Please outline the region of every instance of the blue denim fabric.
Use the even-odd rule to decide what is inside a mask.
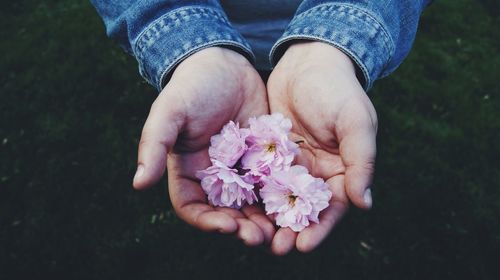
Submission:
[[[424,8],[431,1],[425,0],[350,0],[336,1],[306,0],[301,3],[294,17],[281,38],[274,45],[270,54],[271,63],[276,64],[290,42],[294,40],[314,40],[326,42],[338,48],[348,55],[358,66],[364,80],[363,87],[368,91],[376,79],[387,76],[399,66],[409,52],[414,40],[420,15]]]
[[[139,64],[139,71],[145,79],[159,90],[166,84],[170,72],[184,59],[199,50],[212,46],[224,46],[234,49],[247,57],[251,61],[255,60],[250,46],[244,39],[231,25],[218,1],[213,0],[201,1],[127,0],[113,0],[107,1],[91,0],[105,23],[108,36],[114,38],[127,51],[136,57]]]
[[[246,56],[250,61],[254,61],[253,47],[257,55],[256,67],[260,69],[266,69],[277,63],[289,44],[297,40],[316,40],[325,42],[335,46],[351,57],[358,67],[364,82],[364,87],[367,91],[376,79],[386,76],[396,69],[409,52],[414,39],[420,14],[430,0],[341,0],[335,1],[313,0],[264,1],[260,0],[226,1],[207,0],[203,1],[155,0],[115,0],[105,1],[91,0],[104,21],[109,36],[115,39],[138,60],[140,74],[159,90],[164,86],[173,69],[184,59],[195,52],[210,46],[223,46],[231,48]],[[271,63],[267,62],[267,53]]]

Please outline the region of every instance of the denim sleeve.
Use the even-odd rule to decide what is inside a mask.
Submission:
[[[230,24],[218,1],[214,0],[179,1],[175,0],[112,0],[108,1],[90,0],[104,21],[108,35],[116,40],[125,50],[133,55],[138,61],[140,74],[160,91],[166,83],[173,69],[184,59],[195,52],[211,46],[222,46],[230,48],[246,56],[251,61],[255,60],[249,44],[243,38]]]
[[[312,40],[323,41],[336,47],[349,56],[358,66],[364,89],[369,90],[375,80],[388,75],[398,67],[410,51],[414,40],[420,15],[425,6],[429,4],[430,0],[341,0],[335,1],[313,0],[306,0],[301,3],[294,17],[281,37],[274,45],[270,54],[271,64],[275,65],[290,44],[295,40]]]

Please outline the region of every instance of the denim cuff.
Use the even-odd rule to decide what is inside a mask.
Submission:
[[[250,46],[236,30],[232,28],[226,16],[223,12],[210,8],[194,6],[190,6],[177,9],[165,14],[150,24],[138,37],[134,44],[134,53],[139,63],[139,72],[146,80],[160,91],[167,82],[173,69],[182,61],[192,54],[202,49],[214,46],[221,46],[230,48],[242,54],[253,63],[255,59]]]
[[[330,44],[342,51],[352,59],[357,65],[364,79],[362,82],[365,92],[369,90],[374,82],[381,74],[386,65],[390,60],[394,52],[394,44],[391,37],[380,20],[379,20],[367,10],[348,4],[327,3],[316,6],[299,14],[294,17],[282,36],[274,45],[270,54],[270,59],[272,66],[276,64],[284,53],[292,40],[308,40],[321,41]]]

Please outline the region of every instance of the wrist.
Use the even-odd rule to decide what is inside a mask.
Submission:
[[[179,71],[184,71],[183,69],[195,67],[203,67],[211,65],[220,65],[224,67],[238,67],[251,65],[247,58],[236,51],[223,47],[219,46],[215,46],[202,49],[192,54],[179,64],[173,71],[173,75]]]
[[[356,77],[357,70],[356,65],[348,55],[330,44],[318,41],[299,41],[289,46],[278,64],[279,65],[282,61],[286,64],[291,64],[287,67],[292,67],[292,69],[297,69],[310,70],[310,68],[327,67],[321,69],[328,69],[337,70],[349,75]]]

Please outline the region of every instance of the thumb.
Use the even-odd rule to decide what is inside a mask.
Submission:
[[[375,166],[376,146],[376,129],[372,127],[367,127],[350,133],[341,139],[340,144],[340,153],[345,166],[346,166],[345,177],[345,187],[347,195],[353,204],[360,208],[367,209],[371,208],[372,204],[372,199],[370,186],[371,184]]]
[[[165,171],[166,167],[167,153],[171,150],[175,143],[180,130],[184,122],[184,114],[177,109],[173,109],[180,107],[174,105],[168,98],[167,92],[162,92],[155,101],[152,106],[148,117],[143,128],[138,150],[138,165],[136,173],[133,180],[133,184],[134,188],[140,190],[148,188],[160,180]]]

